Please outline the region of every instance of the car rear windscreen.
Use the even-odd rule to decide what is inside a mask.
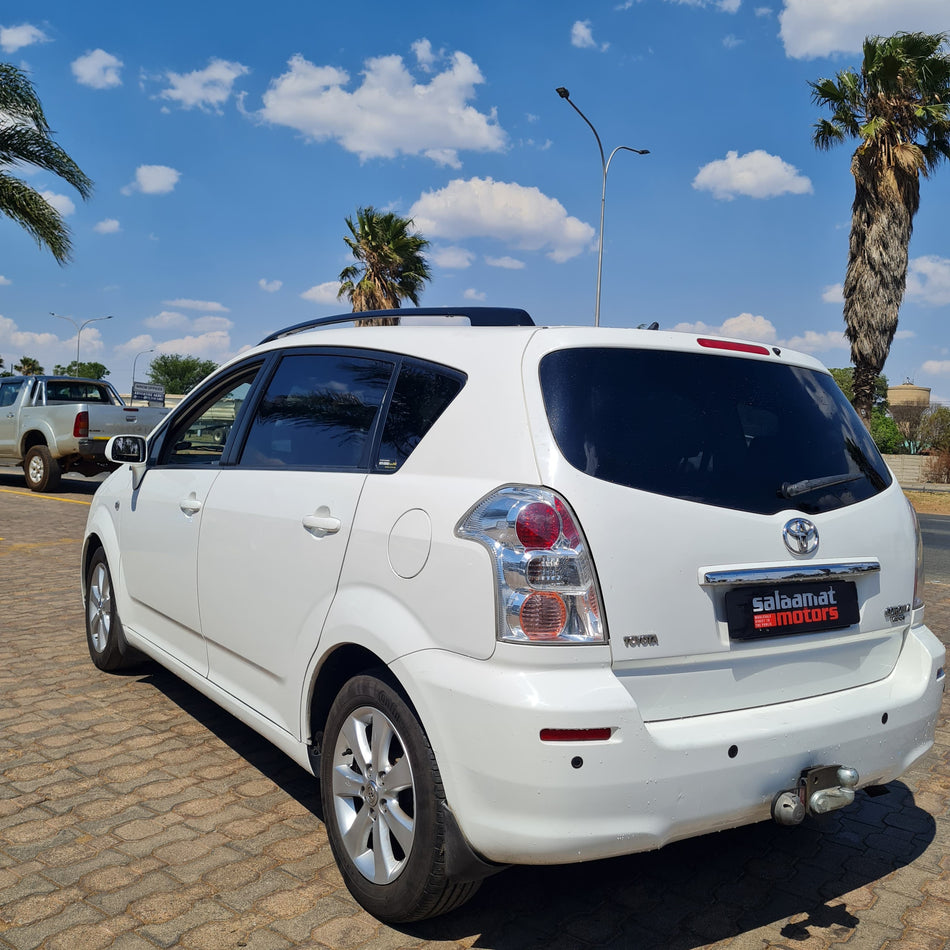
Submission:
[[[818,513],[853,504],[879,493],[891,483],[890,473],[862,422],[829,374],[773,361],[673,351],[601,347],[563,349],[546,355],[540,363],[540,380],[549,422],[559,449],[572,466],[599,479],[658,494],[721,507],[764,514],[790,509]]]

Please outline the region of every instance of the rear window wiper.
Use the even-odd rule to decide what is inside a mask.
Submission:
[[[779,496],[789,499],[818,489],[825,488],[857,480],[865,476],[860,473],[847,473],[803,480],[793,483],[784,482],[778,492]]]

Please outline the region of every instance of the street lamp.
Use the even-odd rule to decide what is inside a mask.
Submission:
[[[569,91],[563,87],[558,87],[556,91],[560,97],[568,102],[592,130],[599,148],[602,168],[602,192],[596,291],[595,308],[595,326],[599,326],[604,235],[604,219],[607,176],[611,160],[618,151],[625,150],[641,155],[649,154],[649,149],[638,149],[626,146],[617,146],[605,160],[604,150],[599,136],[594,126],[586,116],[570,98]]]
[[[112,319],[112,315],[96,318],[91,318],[79,324],[75,319],[65,316],[50,312],[50,315],[58,318],[67,320],[77,327],[77,353],[76,357],[77,369],[78,372],[78,364],[80,360],[80,342],[82,330],[88,325],[93,322]]]
[[[133,368],[132,379],[133,387],[136,380],[136,367],[137,359],[142,355],[153,352],[154,352],[155,347],[137,353],[133,361]]]

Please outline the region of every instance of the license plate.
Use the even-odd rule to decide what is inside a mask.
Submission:
[[[744,640],[838,629],[858,623],[859,613],[856,586],[852,581],[826,581],[814,583],[800,583],[738,588],[727,592],[725,599],[728,628],[731,638]]]

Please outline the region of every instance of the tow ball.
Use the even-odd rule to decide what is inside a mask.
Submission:
[[[807,814],[821,815],[848,805],[854,801],[859,775],[855,769],[838,765],[813,767],[803,771],[796,788],[779,792],[773,799],[771,811],[773,819],[779,824],[791,826],[800,824]]]

